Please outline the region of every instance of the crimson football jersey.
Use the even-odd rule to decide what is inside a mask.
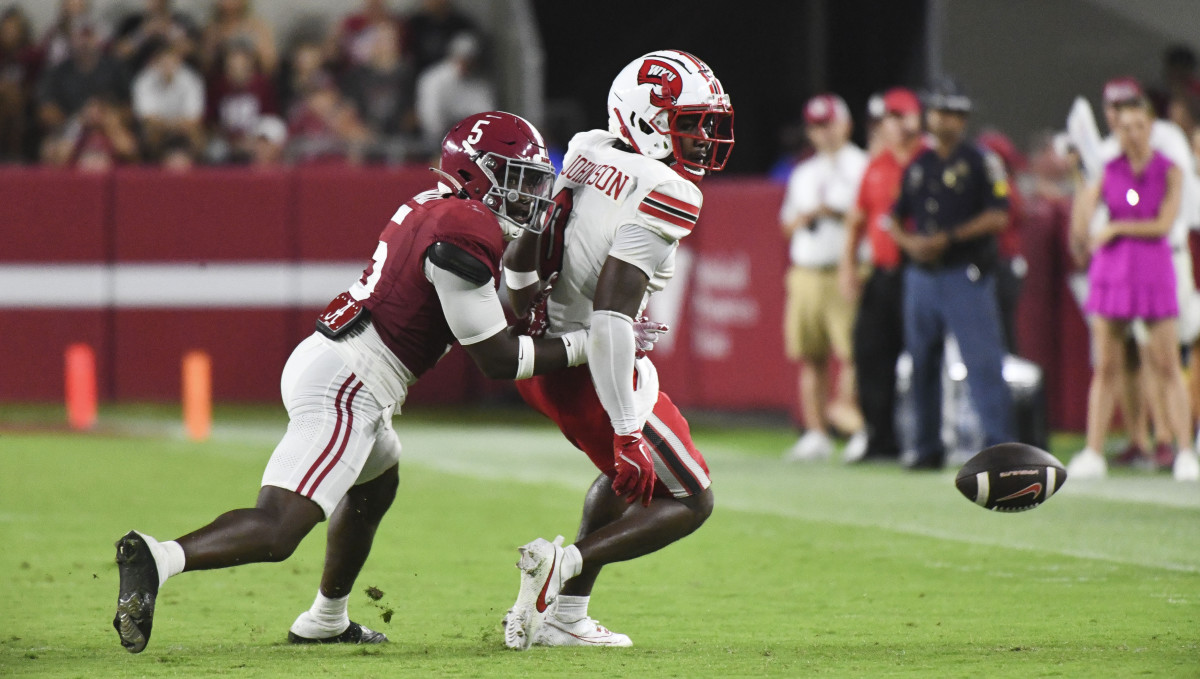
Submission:
[[[498,270],[505,243],[495,217],[482,203],[450,196],[440,190],[432,190],[417,195],[399,208],[381,234],[374,256],[360,278],[348,291],[349,296],[370,312],[371,322],[386,346],[415,378],[432,367],[456,340],[445,318],[437,292],[424,273],[425,253],[432,245],[439,242],[453,244],[487,266],[494,282],[499,280]],[[323,320],[331,314],[328,309]]]

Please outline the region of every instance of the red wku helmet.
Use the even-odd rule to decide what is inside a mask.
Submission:
[[[556,171],[549,160],[543,137],[532,124],[520,117],[506,112],[493,111],[472,115],[458,122],[447,134],[443,142],[439,173],[461,197],[480,201],[496,214],[506,237],[511,240],[523,229],[539,233],[544,227],[546,213],[553,204],[550,197]]]

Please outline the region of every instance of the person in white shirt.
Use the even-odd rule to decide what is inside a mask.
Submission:
[[[416,85],[415,107],[419,122],[430,148],[436,148],[438,142],[452,123],[465,116],[495,108],[495,96],[491,83],[478,73],[478,61],[481,49],[478,38],[468,33],[460,33],[450,42],[447,57],[421,74]]]
[[[141,127],[143,144],[149,158],[158,158],[169,143],[183,138],[194,151],[202,147],[202,121],[205,104],[205,87],[202,78],[184,62],[180,47],[163,42],[150,59],[146,68],[137,75],[132,86],[132,109]]]
[[[856,404],[851,342],[856,305],[841,294],[836,271],[846,238],[844,218],[855,203],[858,187],[868,162],[866,152],[849,142],[852,121],[846,104],[837,94],[822,94],[810,99],[805,108],[807,133],[816,153],[793,169],[780,213],[780,224],[784,237],[790,240],[790,267],[787,277],[787,298],[784,321],[785,347],[789,359],[800,363],[799,392],[805,434],[784,454],[788,460],[816,460],[828,458],[832,452],[831,425],[853,435],[845,453],[852,456],[867,445],[861,415]],[[830,399],[830,357],[839,360],[838,388]]]

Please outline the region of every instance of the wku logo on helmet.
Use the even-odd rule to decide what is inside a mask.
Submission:
[[[666,107],[675,104],[682,91],[682,79],[675,67],[665,62],[653,59],[646,59],[639,70],[637,80],[638,85],[649,84],[656,86],[650,95],[650,103],[657,107]]]

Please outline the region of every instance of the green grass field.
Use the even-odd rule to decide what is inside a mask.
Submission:
[[[535,649],[523,654],[504,649],[499,621],[517,593],[516,547],[537,536],[572,535],[592,468],[547,424],[522,414],[406,414],[395,423],[405,449],[399,494],[351,601],[351,617],[392,637],[383,647],[292,647],[283,642],[292,619],[312,602],[321,568],[324,538],[315,532],[288,562],[182,575],[166,584],[160,596],[152,641],[141,656],[124,652],[111,626],[117,583],[112,543],[132,527],[166,540],[194,529],[224,510],[253,503],[264,464],[285,423],[280,408],[222,409],[210,442],[186,443],[172,411],[159,407],[109,409],[103,413],[101,433],[67,434],[42,425],[61,417],[54,409],[0,408],[0,571],[4,576],[0,676],[470,677],[571,676],[618,677],[1200,677],[1200,488],[1159,475],[1127,473],[1093,484],[1071,482],[1043,508],[1017,515],[986,512],[963,499],[953,487],[953,472],[912,475],[890,466],[784,465],[778,456],[794,437],[786,428],[698,426],[694,437],[712,466],[718,510],[697,534],[657,554],[605,570],[589,611],[603,623],[634,638],[633,649]],[[1079,441],[1059,436],[1054,451],[1064,457]],[[378,603],[362,593],[370,585],[386,593]]]

